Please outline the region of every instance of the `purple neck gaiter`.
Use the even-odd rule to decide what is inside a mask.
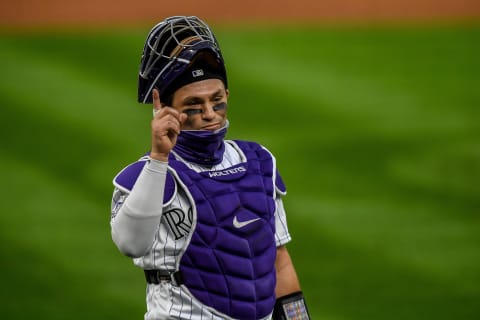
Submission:
[[[226,124],[223,128],[214,131],[206,130],[182,130],[177,138],[177,142],[173,150],[181,157],[187,161],[202,165],[214,165],[219,164],[222,160],[225,149],[224,140],[228,126],[228,120]]]

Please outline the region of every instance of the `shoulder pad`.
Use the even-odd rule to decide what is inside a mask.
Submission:
[[[129,193],[133,188],[139,176],[142,171],[148,160],[147,158],[143,158],[138,161],[129,165],[123,169],[117,174],[113,180],[113,184],[119,189],[125,192]],[[171,173],[167,171],[164,194],[164,204],[166,205],[172,201],[177,191],[176,183]]]
[[[123,169],[117,174],[113,180],[114,185],[119,188],[123,191],[130,192],[132,189],[138,177],[142,171],[147,162],[146,158],[145,160],[142,159],[138,161],[129,165]]]
[[[272,158],[274,162],[274,166],[276,166],[275,162],[275,158],[268,149],[260,144],[251,141],[233,140],[243,151],[262,151],[264,156]],[[274,177],[275,181],[275,188],[277,193],[281,195],[286,195],[287,192],[285,184],[278,170],[275,169],[276,172]]]
[[[260,144],[257,143],[252,141],[238,140],[232,140],[235,144],[243,150],[245,151],[250,150],[259,150],[263,148]]]

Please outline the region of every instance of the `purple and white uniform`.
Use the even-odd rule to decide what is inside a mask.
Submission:
[[[121,171],[115,178],[111,220],[112,238],[122,253],[134,258],[135,265],[146,270],[182,271],[186,282],[179,286],[170,280],[147,285],[147,311],[144,319],[236,319],[247,318],[270,319],[273,308],[275,280],[273,265],[276,247],[283,245],[291,240],[281,197],[286,191],[276,170],[274,157],[264,148],[252,143],[226,140],[222,163],[208,167],[185,161],[174,152],[168,164],[145,157]],[[211,195],[207,194],[210,189],[214,190]]]

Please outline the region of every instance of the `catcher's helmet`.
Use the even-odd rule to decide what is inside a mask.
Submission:
[[[175,16],[168,18],[154,26],[148,35],[144,46],[139,71],[138,94],[138,102],[143,103],[152,103],[152,89],[158,88],[161,98],[167,87],[181,74],[185,71],[192,62],[197,53],[201,51],[209,51],[214,59],[216,67],[223,78],[226,86],[226,72],[223,59],[218,42],[207,24],[195,16]]]

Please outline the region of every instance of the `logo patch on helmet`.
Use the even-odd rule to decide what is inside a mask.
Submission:
[[[203,69],[196,69],[198,70],[193,70],[192,72],[192,76],[195,78],[200,77],[204,75],[204,73]]]

